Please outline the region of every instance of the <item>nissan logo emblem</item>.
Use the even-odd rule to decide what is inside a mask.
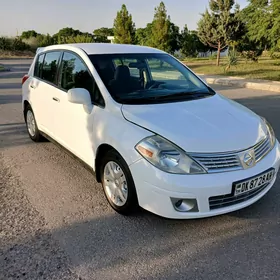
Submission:
[[[248,166],[252,166],[254,162],[254,157],[251,152],[249,152],[245,154],[243,160],[244,163]]]

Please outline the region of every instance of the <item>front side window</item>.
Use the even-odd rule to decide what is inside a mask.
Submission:
[[[56,79],[58,64],[61,53],[62,52],[58,52],[54,51],[55,52],[49,52],[45,54],[45,56],[42,68],[42,73],[41,78],[46,81],[51,83],[56,84]]]
[[[63,56],[60,77],[60,81],[59,83],[61,88],[67,91],[73,88],[83,88],[88,90],[91,96],[93,103],[100,103],[102,106],[104,102],[100,92],[93,78],[90,74],[85,64],[79,57],[72,53],[68,52],[64,52]]]
[[[60,87],[67,91],[73,88],[84,88],[88,90],[91,94],[93,91],[93,82],[92,78],[87,69],[85,65],[81,60],[80,58],[73,54],[72,53],[64,52],[62,60],[62,67],[60,81]]]
[[[125,104],[142,104],[157,103],[177,101],[192,100],[211,96],[215,93],[194,74],[170,55],[157,53],[153,54],[149,53],[143,54],[115,54],[93,55],[89,56],[99,75],[105,85],[112,96],[117,102]]]

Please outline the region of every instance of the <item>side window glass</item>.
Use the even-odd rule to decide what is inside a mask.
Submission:
[[[71,53],[64,52],[62,62],[62,70],[60,80],[60,87],[68,91],[69,89],[76,88],[84,88],[88,90],[92,95],[93,91],[93,88],[94,84],[93,80],[88,71],[84,63],[75,55]]]
[[[84,88],[88,90],[91,96],[92,102],[97,103],[103,105],[104,101],[98,88],[93,78],[90,74],[87,68],[82,60],[78,57],[72,53],[64,52],[62,61],[62,65],[60,77],[60,87],[67,91],[73,88]]]
[[[45,54],[45,57],[42,69],[42,79],[54,84],[56,83],[56,78],[58,62],[61,52],[50,52]]]
[[[43,54],[39,55],[35,64],[34,72],[34,76],[40,78],[42,78],[42,68],[45,55],[46,54]]]

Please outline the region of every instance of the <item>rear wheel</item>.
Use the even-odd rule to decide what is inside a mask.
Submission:
[[[135,187],[132,176],[128,167],[126,163],[122,157],[115,151],[111,149],[105,156],[102,162],[101,167],[101,180],[104,192],[107,199],[112,208],[119,213],[124,215],[128,215],[133,213],[138,207],[138,202]]]
[[[25,117],[26,125],[28,132],[30,138],[35,142],[39,142],[43,140],[43,138],[38,129],[34,114],[32,109],[30,105],[29,104],[26,108],[25,113]]]

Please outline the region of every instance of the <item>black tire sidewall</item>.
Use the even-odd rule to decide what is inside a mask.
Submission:
[[[113,209],[118,212],[124,215],[128,215],[133,213],[137,210],[138,206],[138,202],[137,195],[134,182],[131,173],[127,164],[120,154],[114,150],[110,150],[104,157],[101,163],[101,169],[100,167],[101,177],[100,175],[102,186],[103,186],[103,190],[107,200]],[[128,195],[126,203],[122,206],[118,206],[113,203],[107,196],[104,185],[104,169],[106,164],[111,161],[112,161],[118,164],[121,168],[126,178],[128,191]]]
[[[27,129],[29,136],[33,141],[38,142],[41,140],[41,135],[37,125],[36,119],[33,111],[30,105],[28,105],[25,111],[25,120]],[[33,136],[30,134],[27,126],[27,114],[29,110],[33,115],[35,122],[35,135]]]

